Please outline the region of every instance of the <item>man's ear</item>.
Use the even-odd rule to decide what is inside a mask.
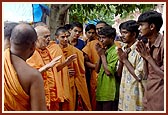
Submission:
[[[130,33],[132,34],[132,36],[136,37],[136,32]]]
[[[55,36],[55,40],[57,40],[58,36],[56,34]]]
[[[59,41],[59,40],[57,35],[55,35],[55,40],[58,45]]]
[[[36,43],[37,41],[33,43],[32,44],[30,48],[30,50],[33,50],[34,52],[36,45]]]
[[[150,30],[154,30],[155,26],[153,23],[151,24],[150,25]]]
[[[72,28],[68,30],[71,34],[72,29]]]
[[[58,41],[59,41],[58,36],[59,35],[55,35],[55,40]]]

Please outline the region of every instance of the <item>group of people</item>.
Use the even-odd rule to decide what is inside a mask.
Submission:
[[[115,28],[103,21],[99,21],[96,25],[92,24],[88,24],[85,28],[85,33],[86,37],[82,37],[83,25],[78,22],[72,22],[56,29],[55,34],[55,38],[50,39],[50,31],[48,26],[42,23],[37,24],[33,26],[28,24],[23,23],[19,24],[15,23],[5,24],[4,29],[4,94],[4,110],[7,111],[59,111],[163,111],[164,109],[164,36],[159,32],[163,22],[162,15],[156,11],[148,11],[141,14],[138,18],[138,20],[130,20],[123,22],[119,25],[120,35],[122,36],[118,36]]]

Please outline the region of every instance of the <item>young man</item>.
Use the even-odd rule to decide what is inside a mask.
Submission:
[[[83,25],[81,23],[77,22],[73,22],[69,25],[71,25],[71,27],[69,31],[71,33],[69,39],[69,43],[74,46],[80,50],[83,50],[81,49],[85,46],[85,42],[83,40],[79,39],[79,38],[83,31]]]
[[[123,47],[118,49],[119,64],[118,67],[118,77],[121,77],[120,89],[119,98],[119,107],[118,107],[120,111],[143,111],[142,100],[144,92],[144,88],[142,84],[142,80],[144,79],[144,73],[143,69],[144,63],[143,59],[136,50],[136,48],[137,38],[139,34],[139,29],[138,31],[139,26],[136,21],[132,20],[130,20],[120,24],[119,27],[121,35],[122,43],[123,41],[124,45]]]
[[[109,25],[104,21],[99,21],[98,23],[97,21],[96,28],[97,37],[99,37],[98,31],[99,32],[104,26]],[[121,48],[121,42],[114,39],[114,41],[115,45],[119,48]]]
[[[85,110],[92,110],[91,107],[89,95],[86,82],[85,72],[84,61],[83,52],[68,43],[68,39],[69,35],[67,30],[63,27],[61,27],[56,30],[55,36],[64,54],[65,58],[69,57],[68,56],[76,54],[77,55],[77,59],[73,61],[69,66],[68,64],[69,73],[68,78],[69,76],[70,88],[71,98],[69,102],[69,107],[71,111],[73,111],[78,110],[76,111]]]
[[[99,43],[96,44],[96,49],[99,56],[99,60],[98,61],[95,69],[98,73],[97,87],[96,92],[96,110],[101,111],[117,111],[118,109],[118,100],[119,84],[116,79],[114,73],[115,75],[116,70],[116,66],[118,59],[116,48],[114,41],[116,34],[116,30],[110,26],[105,26],[98,32],[99,36],[99,38],[103,46],[103,49]]]
[[[45,102],[44,88],[41,74],[35,69],[26,64],[26,59],[28,59],[33,53],[35,49],[35,43],[37,39],[37,35],[35,31],[30,25],[24,24],[20,24],[16,26],[15,27],[12,32],[10,41],[11,47],[5,50],[4,57],[5,55],[4,62],[4,110],[7,111],[26,111],[35,110],[33,111],[47,110]]]
[[[96,32],[98,36],[98,33],[104,26],[109,25],[104,21],[98,21],[96,25]]]
[[[95,46],[98,42],[99,43],[101,42],[95,38],[96,36],[96,29],[95,25],[91,24],[90,23],[87,27],[86,25],[85,32],[88,39],[86,40],[88,41],[86,45],[82,50],[84,54],[85,60],[85,64],[86,76],[88,87],[89,92],[91,101],[92,109],[92,110],[96,110],[96,90],[97,78],[97,74],[95,70],[96,62],[98,61],[99,57],[97,52],[95,48]]]
[[[86,26],[85,30],[86,40],[85,39],[86,44],[91,41],[97,39],[95,38],[96,36],[96,26],[94,24],[90,24]]]
[[[162,14],[157,12],[158,11],[148,11],[146,12],[141,14],[138,18],[138,22],[140,26],[140,34],[142,37],[146,37],[148,39],[148,43],[146,44],[143,43],[143,41],[139,41],[137,45],[137,50],[142,57],[143,57],[146,62],[147,68],[147,76],[148,74],[147,82],[145,90],[144,98],[143,102],[144,106],[144,110],[149,111],[163,111],[164,109],[164,38],[159,32],[161,27],[163,23]]]
[[[38,38],[36,42],[36,49],[34,53],[27,61],[28,64],[40,70],[44,81],[45,94],[46,100],[47,109],[51,111],[62,110],[61,106],[60,105],[61,102],[65,102],[65,100],[69,100],[70,96],[69,87],[69,83],[67,75],[67,71],[68,71],[66,66],[72,62],[76,57],[74,56],[70,56],[66,61],[63,55],[63,53],[60,47],[54,42],[50,41],[50,32],[48,28],[44,26],[37,26],[35,29],[37,33]],[[59,62],[55,64],[49,68],[42,68],[54,60],[57,56],[62,56]]]

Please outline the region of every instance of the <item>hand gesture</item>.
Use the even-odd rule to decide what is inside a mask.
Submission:
[[[101,46],[98,42],[95,46],[97,52],[99,56],[106,54],[105,53],[105,49],[101,47]]]
[[[56,63],[61,62],[59,60],[61,59],[62,55],[55,57],[51,62],[47,64],[47,68],[52,68]]]
[[[68,68],[68,70],[70,77],[75,75],[75,70],[72,68]]]
[[[117,49],[118,56],[120,61],[124,63],[124,61],[128,58],[128,54],[125,52],[120,48]]]
[[[56,63],[61,62],[59,60],[61,59],[62,55],[61,55],[59,56],[58,56],[55,58],[50,62],[39,69],[39,72],[42,72],[47,70],[48,69],[53,67]]]
[[[77,58],[77,54],[73,54],[68,57],[67,58],[65,61],[66,61],[67,65],[68,65]]]
[[[146,45],[142,42],[144,41],[138,41],[137,46],[136,44],[136,49],[142,57],[146,59],[149,55],[150,57],[150,51],[148,47],[146,47]]]

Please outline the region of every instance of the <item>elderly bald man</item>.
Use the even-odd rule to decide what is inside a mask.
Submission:
[[[44,82],[45,94],[46,99],[46,103],[48,110],[53,111],[58,110],[62,110],[61,106],[60,105],[66,101],[64,100],[69,100],[70,96],[69,89],[69,83],[67,75],[68,74],[68,70],[67,65],[71,63],[76,57],[76,55],[73,55],[69,56],[69,58],[65,60],[65,58],[61,49],[55,42],[50,40],[50,33],[49,29],[45,26],[36,26],[35,29],[37,33],[38,38],[36,44],[36,49],[34,53],[27,61],[27,63],[33,67],[38,68],[41,73],[43,77]],[[59,61],[59,62],[57,61],[58,59]],[[52,64],[50,63],[53,62]]]

